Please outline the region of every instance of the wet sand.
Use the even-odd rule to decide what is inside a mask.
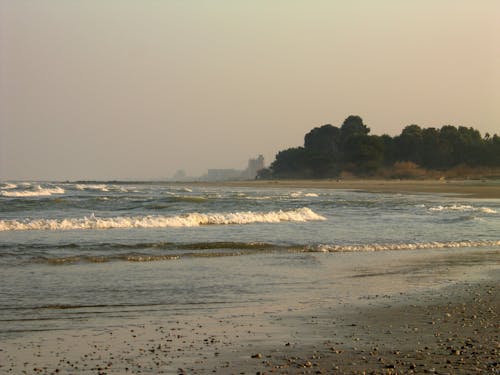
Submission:
[[[414,374],[422,373],[439,374],[500,374],[500,352],[499,319],[500,295],[497,282],[485,283],[466,283],[442,290],[403,298],[385,296],[386,301],[373,307],[349,309],[342,314],[321,314],[310,317],[310,324],[317,325],[324,333],[329,332],[331,339],[305,349],[295,342],[291,349],[263,355],[261,373],[320,374]]]
[[[116,318],[104,328],[40,332],[30,332],[17,337],[0,341],[0,374],[39,374],[210,374],[395,374],[428,373],[445,374],[500,373],[499,311],[500,303],[498,253],[490,250],[488,263],[474,267],[474,272],[461,274],[464,264],[449,262],[438,267],[439,276],[434,286],[428,282],[426,287],[409,288],[405,285],[392,287],[388,293],[378,293],[379,286],[352,297],[335,300],[318,299],[316,304],[309,301],[298,309],[299,303],[284,306],[268,304],[216,310],[206,314],[141,317],[134,320]],[[387,268],[384,274],[361,273],[349,277],[346,282],[372,284],[392,283],[396,274]],[[476,254],[467,269],[480,260]],[[329,294],[326,289],[319,292],[318,296]],[[427,276],[418,272],[415,277],[422,278]],[[421,269],[429,270],[426,262]]]
[[[474,198],[500,198],[500,180],[393,180],[335,180],[267,180],[245,181],[238,181],[211,183],[200,182],[196,184],[212,186],[221,186],[250,187],[254,188],[261,187],[267,188],[272,187],[289,188],[312,189],[318,188],[355,190],[371,192],[396,193],[428,193],[451,194],[466,196]]]
[[[102,331],[77,331],[64,334],[53,332],[34,339],[2,343],[0,355],[0,374],[38,373],[45,374],[69,373],[88,374],[136,374],[140,373],[217,374],[399,374],[425,373],[446,374],[494,374],[500,372],[499,311],[500,295],[497,281],[476,283],[466,283],[417,295],[391,296],[374,296],[371,305],[303,313],[278,318],[273,322],[253,321],[250,316],[205,317],[194,321],[184,319],[133,324],[126,327],[111,327]],[[272,327],[292,324],[290,335],[283,335],[280,327]]]

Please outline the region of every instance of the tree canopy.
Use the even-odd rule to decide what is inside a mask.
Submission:
[[[491,136],[487,133],[483,138],[479,131],[471,127],[446,125],[439,128],[422,128],[415,124],[404,127],[400,135],[393,137],[386,135],[370,135],[370,128],[366,126],[360,116],[351,115],[347,117],[340,127],[329,124],[314,128],[304,136],[304,147],[290,148],[279,152],[270,167],[260,172],[257,178],[327,178],[336,177],[343,171],[365,176],[374,174],[382,168],[392,166],[396,163],[410,163],[419,167],[437,170],[445,170],[459,165],[496,167],[500,167],[500,137],[496,135]]]

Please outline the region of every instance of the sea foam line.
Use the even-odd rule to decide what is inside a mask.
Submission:
[[[6,190],[10,189],[14,189],[17,188],[17,185],[12,183],[10,183],[6,182],[8,183],[3,183],[1,189]]]
[[[183,258],[197,258],[202,257],[215,258],[233,256],[241,256],[251,254],[260,254],[273,251],[283,251],[299,253],[304,252],[357,252],[380,251],[413,250],[448,248],[479,247],[491,247],[500,246],[500,240],[496,241],[463,241],[393,244],[339,245],[299,246],[301,245],[281,247],[269,244],[263,244],[259,247],[244,246],[242,247],[236,246],[229,251],[225,252],[218,251],[202,252],[194,251],[168,254],[146,253],[134,253],[103,255],[88,255],[84,254],[80,255],[50,258],[44,257],[34,257],[29,262],[46,263],[56,265],[63,265],[77,263],[81,262],[86,263],[100,263],[114,261],[141,262],[147,262],[177,260]],[[221,249],[225,246],[218,246],[214,243],[212,249]],[[179,245],[179,249],[186,249],[190,247],[184,248]],[[191,250],[195,250],[194,246]]]
[[[82,190],[80,191],[87,190],[96,190],[104,192],[108,192],[109,190],[108,186],[104,184],[76,184],[75,187],[78,190]]]
[[[12,191],[2,191],[0,195],[7,197],[29,197],[46,196],[50,196],[53,194],[64,194],[65,190],[59,187],[51,188],[42,188],[41,186],[37,186],[34,190]]]
[[[438,249],[443,248],[453,248],[476,247],[485,247],[500,246],[500,240],[494,240],[490,241],[460,241],[438,242],[407,243],[383,244],[344,245],[319,245],[307,248],[307,251],[316,252],[368,252],[383,251],[406,250]]]
[[[457,211],[462,212],[480,212],[490,214],[495,214],[498,212],[497,211],[491,208],[487,207],[476,207],[469,205],[462,205],[452,204],[454,205],[442,206],[440,205],[435,207],[431,207],[430,206],[429,211],[436,212]]]
[[[307,207],[297,209],[288,211],[274,211],[265,213],[259,212],[209,213],[205,214],[201,213],[192,213],[180,216],[166,217],[168,216],[157,216],[119,217],[101,218],[93,216],[81,218],[14,220],[0,220],[0,231],[41,230],[70,230],[93,229],[136,228],[156,228],[179,227],[196,227],[202,225],[218,225],[264,223],[276,223],[288,221],[301,222],[317,220],[326,220],[326,218],[317,214]]]

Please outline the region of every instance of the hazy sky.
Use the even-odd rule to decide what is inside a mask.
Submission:
[[[0,0],[0,179],[90,179],[166,177],[181,168],[191,175],[200,175],[209,167],[244,168],[248,158],[262,153],[269,164],[278,150],[303,144],[303,135],[314,127],[329,123],[339,126],[349,114],[360,115],[375,134],[397,134],[404,126],[415,123],[425,127],[449,124],[475,127],[482,132],[500,133],[500,0],[430,0],[408,1],[394,0],[338,1],[250,0],[106,0]]]

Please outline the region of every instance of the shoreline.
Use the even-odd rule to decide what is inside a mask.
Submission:
[[[450,194],[472,198],[495,199],[500,199],[500,180],[388,180],[352,179],[340,180],[327,179],[329,180],[259,180],[237,181],[205,182],[193,182],[188,184],[200,186],[248,187],[251,188],[293,188],[316,189],[333,189],[356,190],[365,192],[386,193],[427,193]]]
[[[347,305],[340,308],[299,311],[277,318],[270,324],[258,319],[253,323],[251,311],[246,315],[220,315],[203,317],[193,321],[182,317],[89,331],[52,332],[35,340],[18,340],[0,345],[0,373],[30,373],[49,374],[66,373],[89,374],[206,374],[210,373],[225,374],[412,374],[420,373],[449,374],[492,374],[500,371],[498,359],[500,355],[499,324],[500,292],[497,279],[465,282],[439,289],[396,296],[383,295],[375,296],[369,305]],[[290,335],[282,335],[282,327],[291,325]]]
[[[411,294],[402,298],[398,296],[379,296],[380,300],[373,306],[353,306],[340,313],[321,312],[307,317],[311,325],[331,338],[306,347],[293,343],[291,348],[274,348],[270,354],[262,354],[261,370],[256,373],[319,374],[404,374],[427,373],[443,374],[500,373],[500,342],[498,313],[500,306],[500,292],[497,280],[459,283],[439,290],[429,290],[423,293]]]
[[[384,260],[367,269],[356,267],[357,274],[349,273],[333,283],[326,281],[306,295],[297,295],[298,299],[229,307],[203,313],[139,316],[129,319],[115,319],[104,327],[27,333],[0,342],[0,374],[20,373],[133,374],[137,373],[158,374],[333,374],[459,373],[497,373],[500,369],[497,358],[500,354],[499,328],[500,294],[499,286],[498,249],[469,255],[435,252],[431,259],[418,255],[402,262],[393,261],[386,268]],[[320,254],[331,264],[337,264],[338,260]],[[336,295],[331,288],[341,288],[342,293]]]

